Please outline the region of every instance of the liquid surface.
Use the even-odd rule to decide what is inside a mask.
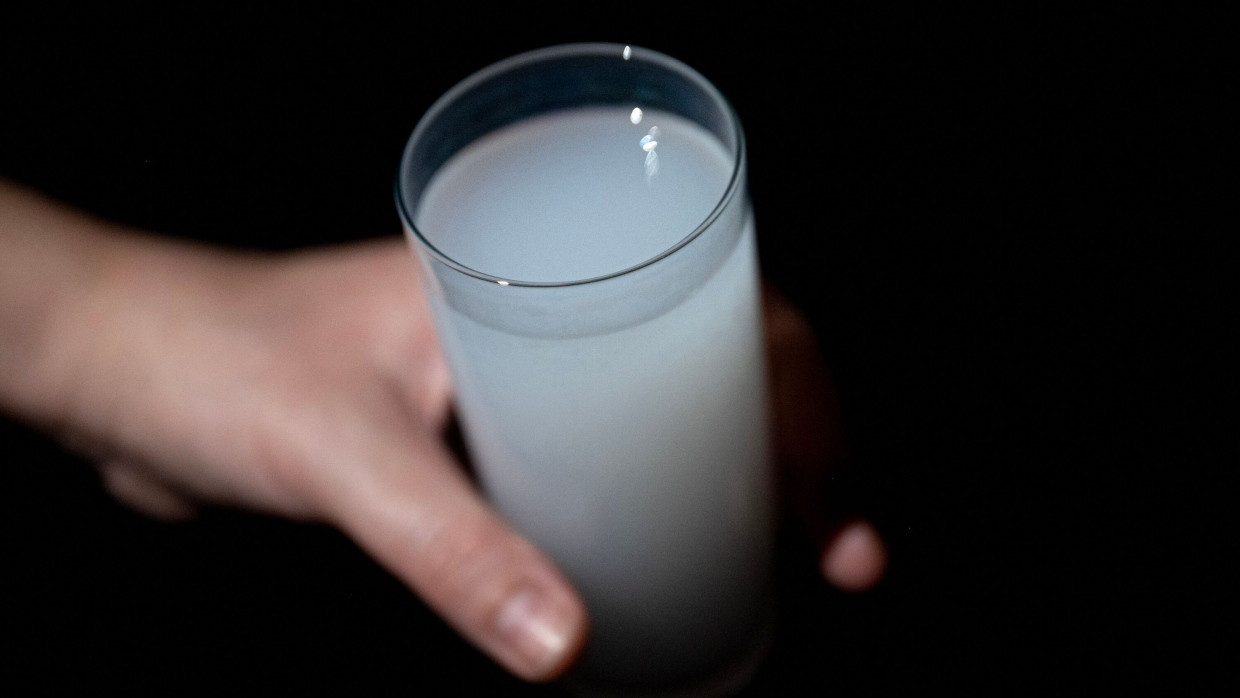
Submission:
[[[662,254],[696,229],[711,213],[726,193],[733,162],[708,131],[676,115],[658,111],[639,113],[623,107],[598,107],[563,111],[531,118],[487,135],[457,153],[444,164],[428,184],[415,215],[415,225],[440,252],[466,267],[503,279],[542,282],[582,280],[621,271]]]

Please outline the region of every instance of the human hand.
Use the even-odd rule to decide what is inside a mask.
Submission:
[[[466,637],[518,676],[532,681],[554,678],[569,666],[583,644],[588,619],[579,597],[546,557],[494,515],[477,494],[442,440],[451,402],[450,384],[420,288],[419,269],[400,239],[281,255],[231,253],[150,238],[129,238],[99,264],[89,294],[83,294],[63,334],[80,370],[65,390],[59,412],[68,437],[98,461],[105,486],[116,498],[145,513],[170,519],[189,517],[200,503],[232,505],[337,526],[416,592]],[[838,441],[830,436],[830,393],[809,391],[821,366],[807,323],[785,302],[768,292],[766,310],[781,460],[795,466],[799,483],[834,455]],[[881,543],[868,524],[856,524],[824,548],[826,578],[845,589],[861,589],[878,581],[884,557]]]
[[[577,594],[539,550],[512,531],[483,503],[443,442],[442,433],[449,414],[450,384],[420,289],[419,270],[401,239],[277,256],[229,253],[151,238],[126,239],[98,265],[91,288],[69,312],[60,344],[77,354],[65,363],[78,367],[56,411],[70,441],[98,462],[105,488],[134,509],[162,518],[184,518],[206,503],[239,506],[305,521],[320,521],[339,527],[481,649],[517,675],[533,681],[554,677],[568,666],[585,638],[586,614]]]

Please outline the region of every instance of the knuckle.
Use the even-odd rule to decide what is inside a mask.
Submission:
[[[426,541],[422,557],[422,575],[424,584],[447,603],[460,607],[474,607],[476,612],[478,604],[486,605],[485,600],[478,597],[488,597],[488,590],[504,585],[504,580],[519,569],[519,545],[514,537],[496,522],[480,517],[472,520],[459,522],[444,526]]]

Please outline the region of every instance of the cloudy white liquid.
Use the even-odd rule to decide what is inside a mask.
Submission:
[[[653,318],[580,336],[560,336],[555,317],[527,319],[519,332],[479,319],[434,291],[430,295],[438,329],[453,371],[460,411],[471,453],[485,488],[501,513],[554,558],[582,592],[592,617],[586,672],[626,684],[686,679],[735,658],[762,629],[770,548],[770,522],[764,377],[753,221],[747,210],[732,220],[742,231],[708,230],[675,255],[687,256],[726,237],[730,241],[695,290],[664,308],[674,275],[660,282],[657,267],[648,270],[656,285],[637,288],[623,302],[651,306]],[[630,108],[567,110],[507,127],[463,149],[438,170],[415,209],[414,224],[432,245],[459,264],[504,280],[535,282],[581,280],[630,268],[667,251],[707,219],[728,189],[734,159],[708,131],[671,114],[646,112],[637,124]],[[563,290],[494,287],[501,304],[504,292],[557,294]],[[623,290],[630,274],[601,282]],[[468,284],[496,284],[468,277]],[[587,285],[570,287],[589,295]],[[748,207],[739,196],[731,205]]]

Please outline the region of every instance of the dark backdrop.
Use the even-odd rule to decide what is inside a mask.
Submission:
[[[456,81],[501,57],[554,43],[595,39],[644,45],[681,58],[715,82],[734,104],[746,129],[764,272],[809,315],[839,383],[854,463],[835,483],[834,497],[875,520],[893,550],[889,578],[871,594],[850,597],[827,589],[789,532],[779,566],[782,619],[776,645],[750,692],[847,695],[969,688],[991,694],[1031,683],[1052,689],[1200,676],[1220,652],[1183,621],[1224,629],[1191,581],[1217,564],[1190,556],[1164,531],[1186,479],[1179,468],[1192,438],[1165,438],[1171,417],[1200,409],[1180,388],[1191,360],[1170,365],[1159,339],[1178,332],[1194,291],[1171,281],[1187,270],[1197,239],[1178,226],[1180,207],[1162,201],[1163,185],[1191,183],[1200,199],[1212,197],[1174,121],[1214,98],[1207,77],[1175,68],[1180,30],[1167,18],[1004,13],[793,11],[762,5],[737,14],[706,5],[698,17],[655,7],[615,4],[600,12],[531,15],[523,8],[384,12],[118,11],[10,17],[0,31],[0,172],[102,215],[170,235],[263,248],[288,248],[399,233],[390,185],[404,141],[429,104]],[[408,592],[334,531],[215,510],[193,523],[167,527],[130,514],[104,497],[89,466],[18,424],[3,422],[3,628],[19,649],[4,655],[3,681],[44,691],[149,693],[216,692],[404,694],[419,690],[556,693],[520,685],[455,637]]]

